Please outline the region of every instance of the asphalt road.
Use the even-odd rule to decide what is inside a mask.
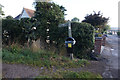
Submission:
[[[108,35],[108,37],[106,39],[107,44],[106,44],[102,53],[101,54],[103,57],[107,59],[106,64],[107,64],[105,70],[105,71],[102,75],[104,76],[102,77],[109,78],[116,78],[120,77],[118,74],[118,70],[120,70],[120,67],[118,66],[119,64],[118,63],[120,58],[120,54],[118,54],[120,50],[118,49],[119,43],[118,45],[120,38],[119,39],[117,35]]]

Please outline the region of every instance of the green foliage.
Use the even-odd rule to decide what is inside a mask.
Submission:
[[[110,30],[110,25],[105,25],[102,30],[101,32],[104,33],[108,31],[106,30]]]
[[[37,29],[33,29],[36,28],[36,21],[35,23],[36,19],[32,18],[22,18],[19,22],[19,26],[21,27],[22,31],[21,36],[21,40],[23,40],[23,43],[27,41],[28,39],[32,40],[36,40],[38,37],[36,30]]]
[[[59,31],[60,33],[58,26],[59,24],[64,22],[64,17],[65,13],[63,13],[67,10],[62,6],[60,6],[54,3],[40,2],[36,2],[36,4],[35,9],[36,7],[35,15],[34,17],[29,19],[30,18],[24,18],[20,20],[16,20],[11,16],[7,16],[6,19],[3,19],[2,31],[3,33],[3,43],[9,45],[7,44],[17,43],[15,42],[22,44],[23,44],[29,40],[27,39],[33,40],[37,40],[38,38],[42,38],[44,42],[45,40],[46,42],[47,36],[50,36],[51,44],[54,41],[60,41],[59,36]],[[36,30],[33,29],[33,27],[36,27]],[[45,30],[49,29],[49,31],[48,32]],[[63,36],[62,34],[61,36]]]
[[[90,56],[89,56],[91,52],[92,48],[93,50],[94,44],[94,27],[91,25],[87,23],[81,23],[73,22],[72,25],[72,32],[74,39],[75,37],[76,43],[74,46],[74,52],[75,56],[79,57],[80,58],[90,58]]]
[[[5,20],[4,18],[2,21],[3,22],[2,25],[2,32],[3,36],[2,34],[3,40],[3,44],[5,44],[9,45],[7,44],[11,45],[13,43],[18,43],[23,45],[26,41],[27,43],[28,38],[32,40],[33,40],[37,39],[38,35],[37,37],[36,30],[35,30],[32,28],[36,26],[35,19],[33,18],[28,19],[30,18],[23,18],[20,20],[16,20],[12,18],[14,17],[10,16],[7,16]]]
[[[64,56],[60,56],[49,51],[47,51],[41,50],[37,52],[33,52],[29,49],[25,48],[21,48],[16,45],[13,46],[9,47],[11,48],[4,48],[2,51],[3,56],[2,54],[2,56],[3,62],[10,63],[20,63],[34,66],[43,67],[45,68],[43,69],[47,68],[49,69],[53,67],[53,66],[57,68],[72,68],[83,66],[85,64],[89,64],[88,61],[84,60],[78,60],[80,59],[76,60],[70,60],[70,58]]]
[[[11,46],[7,49],[11,52],[14,53],[21,53],[22,50],[21,49],[20,45],[16,44],[14,44],[10,45]]]
[[[36,79],[34,80],[38,80],[40,78],[45,78],[43,79],[48,78],[50,79],[55,78],[63,78],[63,80],[67,78],[72,78],[73,80],[77,78],[78,79],[79,78],[87,80],[88,79],[89,80],[93,80],[93,79],[97,80],[101,80],[102,78],[102,76],[98,74],[95,74],[91,72],[85,72],[81,71],[81,72],[67,71],[58,71],[53,74],[52,75],[48,74],[47,75],[49,76],[42,76],[36,77]]]
[[[103,78],[101,77],[100,76],[93,73],[89,72],[81,72],[77,73],[79,72],[65,71],[67,72],[62,72],[63,79],[64,78],[97,78],[99,76],[99,78]]]
[[[9,16],[6,17],[6,19],[12,19],[13,21],[13,17],[9,15]]]
[[[120,36],[120,32],[117,32],[117,35]]]
[[[79,22],[79,19],[76,17],[75,17],[70,21],[75,22]]]
[[[97,29],[98,28],[104,28],[104,24],[105,26],[109,19],[109,18],[102,17],[104,16],[100,13],[100,10],[97,14],[94,10],[94,14],[92,14],[85,16],[85,20],[81,21],[84,22],[86,22],[91,24],[92,25]]]
[[[47,36],[51,36],[48,38],[50,40],[50,44],[52,45],[54,40],[56,47],[58,47],[58,46],[62,41],[63,43],[63,39],[60,38],[64,38],[65,34],[64,36],[65,33],[64,32],[65,30],[64,29],[60,29],[58,26],[59,24],[64,22],[64,17],[65,13],[63,13],[67,10],[62,6],[60,6],[54,3],[38,2],[36,2],[36,8],[35,6],[36,11],[35,12],[35,17],[33,17],[37,19],[37,35],[41,37],[44,41],[47,39]],[[46,30],[49,29],[49,31]],[[61,34],[62,33],[64,34]]]
[[[2,35],[3,43],[8,44],[12,44],[14,42],[19,42],[19,38],[22,32],[22,29],[18,26],[19,24],[18,25],[19,21],[14,19],[10,16],[7,16],[5,20],[4,18],[2,21]]]
[[[54,3],[36,2],[36,7],[35,16],[33,18],[29,19],[27,18],[19,20],[21,21],[15,20],[9,16],[5,19],[3,19],[3,43],[12,44],[16,42],[24,44],[24,43],[28,41],[29,37],[31,41],[32,40],[35,40],[39,38],[46,42],[47,36],[49,36],[50,44],[48,45],[52,45],[56,47],[56,52],[60,52],[63,47],[65,47],[64,43],[66,38],[68,37],[68,27],[58,27],[59,24],[64,22],[64,17],[66,9],[62,6],[60,6]],[[93,47],[94,41],[94,37],[93,32],[94,34],[94,29],[90,24],[84,23],[79,23],[73,22],[72,25],[72,29],[73,37],[75,38],[76,42],[75,47],[74,45],[74,50],[75,56],[80,58],[84,58],[88,57],[88,53],[90,52]],[[17,53],[16,49],[13,48],[12,51],[12,53]],[[34,25],[36,28],[36,30],[33,30]],[[43,43],[45,46],[47,45]],[[46,30],[49,29],[49,31]],[[30,58],[28,57],[27,57],[28,59]],[[47,48],[49,48],[48,46]],[[23,53],[25,53],[24,51]],[[35,63],[37,63],[36,61]],[[19,51],[18,52],[19,54]]]
[[[35,18],[39,21],[41,22],[37,23],[40,25],[37,26],[37,30],[39,34],[39,35],[45,38],[48,36],[46,35],[48,35],[52,36],[51,35],[56,33],[53,33],[56,29],[58,32],[57,28],[58,24],[62,22],[63,20],[64,22],[64,11],[62,11],[60,6],[55,4],[56,3],[52,3],[40,2],[36,2],[36,8],[35,6],[36,9],[35,14]],[[46,28],[47,29],[51,30],[49,32],[49,34],[48,34],[47,33]]]

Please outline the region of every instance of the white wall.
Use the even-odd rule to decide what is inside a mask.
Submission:
[[[21,16],[21,18],[31,18],[29,16],[25,10],[23,10],[23,12]]]

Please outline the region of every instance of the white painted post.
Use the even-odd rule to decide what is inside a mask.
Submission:
[[[68,21],[68,36],[71,37],[72,37],[71,27],[71,23],[72,22]],[[73,53],[70,53],[70,57],[73,61],[73,58],[74,60]]]
[[[72,37],[71,27],[71,23],[72,22],[68,21],[68,33],[69,37]]]

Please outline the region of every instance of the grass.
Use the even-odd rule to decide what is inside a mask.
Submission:
[[[80,72],[66,71],[58,71],[53,74],[52,75],[50,74],[46,76],[47,75],[35,77],[37,78],[34,80],[39,80],[39,78],[52,78],[50,79],[55,78],[70,78],[68,79],[73,78],[88,78],[88,80],[93,80],[93,78],[97,78],[94,80],[99,80],[103,77],[98,74],[96,74],[89,72]]]
[[[50,70],[52,70],[53,67],[56,67],[58,71],[50,73],[44,73],[43,71],[42,76],[39,76],[34,79],[35,80],[41,80],[39,79],[43,78],[47,80],[48,77],[49,79],[52,80],[55,78],[64,78],[62,79],[67,78],[103,78],[98,74],[99,75],[89,72],[79,72],[65,71],[59,70],[62,68],[75,68],[82,67],[90,63],[87,60],[83,59],[78,59],[70,60],[70,58],[68,57],[63,56],[59,56],[58,54],[53,53],[49,51],[42,50],[35,52],[34,52],[30,49],[26,48],[22,48],[14,45],[15,46],[11,46],[7,48],[3,48],[2,51],[2,56],[3,62],[7,63],[20,64],[18,63],[23,64],[25,64],[33,66],[36,66],[42,68],[40,67],[44,67],[45,70],[46,68]]]
[[[14,63],[12,64],[17,63],[15,64],[20,63],[30,65],[40,67],[40,68],[42,67],[47,68],[49,69],[53,67],[53,66],[57,68],[74,68],[84,66],[85,64],[89,64],[90,63],[86,60],[83,59],[79,60],[81,59],[74,60],[70,60],[70,58],[69,57],[61,56],[58,55],[49,51],[39,50],[41,51],[34,52],[31,50],[26,48],[22,48],[15,45],[13,46],[11,46],[7,48],[4,48],[2,51],[2,56],[3,62],[8,63]]]

